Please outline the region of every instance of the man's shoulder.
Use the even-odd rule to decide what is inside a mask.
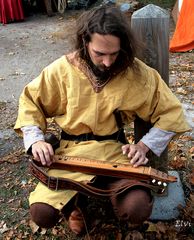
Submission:
[[[151,68],[144,63],[144,62],[137,58],[135,58],[132,66],[130,67],[128,67],[126,76],[127,76],[128,80],[133,81],[139,83],[143,81],[144,83],[148,75],[148,73],[150,69]]]
[[[76,62],[80,62],[79,59],[77,52],[73,52],[63,55],[54,61],[49,65],[48,64],[49,69],[51,67],[52,69],[52,67],[56,68],[66,65],[66,68],[69,64],[69,66],[76,65]]]
[[[157,70],[149,66],[141,60],[137,58],[135,58],[134,60],[133,69],[132,67],[133,78],[140,79],[138,80],[142,79],[142,80],[147,82],[155,80],[158,81],[160,77],[160,76]]]
[[[66,62],[67,55],[62,55],[62,56],[58,58],[51,63],[46,67],[50,68],[60,66],[65,64]]]
[[[134,65],[135,69],[139,70],[139,72],[149,71],[151,68],[147,65],[145,65],[147,64],[138,58],[135,58],[134,61]]]
[[[150,87],[155,88],[157,84],[158,78],[159,80],[159,76],[160,75],[156,74],[156,70],[150,67],[144,63],[144,62],[137,58],[135,58],[133,67],[128,68],[125,77],[126,81],[128,81],[129,85],[135,89],[138,89],[142,91],[149,91]]]
[[[149,74],[147,75],[151,76],[149,75],[153,73],[154,75],[157,74],[155,75],[159,74],[157,70],[152,67],[151,67],[141,60],[137,58],[135,58],[134,61],[134,70],[135,70],[134,72],[141,74],[143,74],[145,77],[145,74]]]

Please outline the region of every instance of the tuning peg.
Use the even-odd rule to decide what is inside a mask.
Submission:
[[[167,187],[167,183],[164,182],[163,185],[165,187]]]
[[[153,184],[156,183],[156,179],[153,179],[152,182]]]
[[[158,181],[158,182],[159,187],[162,183],[161,181]]]

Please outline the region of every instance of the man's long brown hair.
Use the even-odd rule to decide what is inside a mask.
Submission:
[[[76,38],[75,47],[78,51],[81,58],[87,61],[89,57],[87,51],[86,44],[90,42],[92,34],[96,33],[104,35],[112,35],[118,37],[120,40],[121,45],[121,49],[118,57],[115,63],[118,72],[124,70],[128,67],[133,67],[134,58],[136,53],[136,47],[135,40],[130,29],[130,22],[128,18],[116,7],[110,6],[104,5],[106,6],[101,6],[93,9],[89,11],[84,12],[78,20],[77,25]]]

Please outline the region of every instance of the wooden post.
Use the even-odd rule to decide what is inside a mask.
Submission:
[[[136,11],[132,15],[131,22],[131,26],[136,38],[144,45],[142,50],[137,57],[143,61],[148,65],[158,71],[163,79],[168,85],[169,81],[169,15],[167,11],[159,7],[152,4],[150,4]],[[135,141],[138,142],[149,130],[152,127],[150,122],[144,122],[142,119],[138,118],[135,121],[134,125]],[[154,167],[163,171],[167,171],[167,148],[159,159],[156,155],[150,153],[148,156],[151,162],[152,167]]]
[[[50,17],[53,15],[52,4],[51,0],[44,0],[44,2],[46,9],[47,15]]]

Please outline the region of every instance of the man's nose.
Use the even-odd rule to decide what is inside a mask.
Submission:
[[[111,56],[107,55],[103,57],[103,62],[104,66],[109,67],[111,66],[113,62],[113,58]]]

